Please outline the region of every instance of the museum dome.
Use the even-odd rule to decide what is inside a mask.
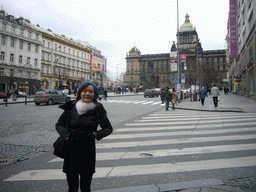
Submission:
[[[140,50],[135,46],[128,52],[139,52],[140,54]]]
[[[183,23],[180,27],[179,31],[181,32],[190,31],[195,31],[195,26],[191,23],[190,22],[190,15],[189,17],[188,12],[185,17],[185,23]]]

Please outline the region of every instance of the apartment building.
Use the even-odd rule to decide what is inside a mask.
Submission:
[[[229,67],[229,73],[230,87],[233,93],[238,94],[256,99],[256,73],[255,62],[256,54],[255,50],[256,46],[256,1],[252,0],[231,0],[230,3],[230,16],[228,21],[228,25],[227,42],[228,46],[227,55]],[[236,48],[237,54],[232,56],[232,50]],[[232,47],[232,43],[235,43],[235,47]],[[233,17],[236,20],[232,20]]]
[[[90,63],[92,48],[89,44],[82,44],[81,41],[75,41],[71,38],[66,37],[65,35],[61,35],[53,33],[51,29],[44,29],[37,25],[38,29],[43,33],[42,38],[42,43],[41,66],[41,73],[42,89],[61,89],[65,88],[75,89],[80,85],[82,81],[90,80]]]
[[[0,10],[0,36],[1,40],[0,49],[1,54],[0,59],[0,91],[4,91],[18,89],[33,94],[36,90],[40,88],[41,55],[42,33],[33,25],[32,25],[28,19],[24,19],[23,17],[17,18],[12,15],[6,14],[4,10]]]

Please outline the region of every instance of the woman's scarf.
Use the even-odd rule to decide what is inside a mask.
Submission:
[[[87,112],[88,111],[89,111],[95,108],[96,106],[96,104],[92,102],[88,103],[85,103],[80,99],[76,104],[75,106],[79,115],[81,115]]]

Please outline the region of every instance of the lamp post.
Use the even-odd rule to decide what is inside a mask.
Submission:
[[[177,66],[178,70],[177,68],[178,78],[178,84],[180,84],[180,63],[179,48],[179,11],[178,4],[178,0],[177,1]]]

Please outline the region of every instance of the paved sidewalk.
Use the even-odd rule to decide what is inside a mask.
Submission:
[[[205,98],[205,102],[203,107],[200,101],[191,101],[190,98],[186,99],[180,103],[177,104],[176,108],[179,109],[195,110],[202,111],[224,112],[244,112],[255,113],[256,111],[256,101],[250,98],[247,98],[242,96],[234,95],[235,94],[224,95],[224,93],[220,93],[220,100],[218,104],[218,107],[214,108],[213,100],[211,95],[207,95],[209,96]]]

